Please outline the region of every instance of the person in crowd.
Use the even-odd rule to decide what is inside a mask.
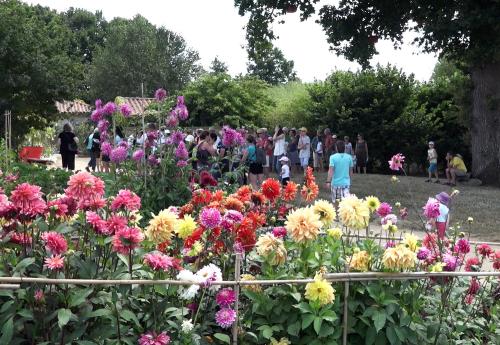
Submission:
[[[318,144],[321,140],[321,130],[318,129],[316,132],[316,135],[312,138],[311,142],[311,146],[313,158],[313,165],[314,171],[317,171],[320,166],[318,153],[317,152],[317,148]]]
[[[186,148],[190,153],[192,150],[194,145],[195,139],[194,135],[188,133],[184,139],[186,147]]]
[[[447,164],[446,174],[447,180],[446,185],[456,186],[456,177],[464,177],[467,173],[467,169],[465,164],[461,155],[455,154],[452,152],[448,152],[446,156]]]
[[[248,166],[248,180],[250,184],[254,190],[258,190],[263,180],[263,167],[261,163],[257,162],[256,143],[254,135],[247,135],[247,147],[243,151],[243,155],[241,161],[242,163],[246,163]]]
[[[331,154],[334,154],[338,152],[337,149],[337,140],[338,142],[337,136],[338,135],[334,134],[332,136],[332,150]]]
[[[449,222],[449,209],[451,198],[446,192],[441,192],[434,197],[440,202],[439,209],[440,214],[435,221],[435,225],[438,235],[439,239],[444,239],[445,235]]]
[[[218,134],[216,129],[212,127],[210,128],[209,129],[209,133],[213,138],[215,134],[215,140],[213,144],[214,149],[218,150],[217,149],[217,148],[221,140],[219,135]]]
[[[328,188],[329,186],[331,190],[332,202],[334,203],[347,197],[350,195],[351,178],[353,174],[354,165],[351,154],[345,153],[345,142],[340,140],[337,144],[337,153],[333,154],[330,158],[328,175],[326,182]]]
[[[273,141],[274,148],[273,155],[273,166],[276,173],[279,174],[281,170],[281,168],[279,160],[282,156],[286,154],[285,147],[285,134],[281,126],[276,126],[275,128],[275,132],[272,139]]]
[[[330,155],[333,154],[333,140],[331,132],[329,128],[326,128],[323,133],[324,135],[323,149],[325,158],[326,165],[325,163],[325,168],[328,169]]]
[[[362,134],[358,134],[357,136],[357,140],[355,148],[356,164],[358,174],[359,173],[363,172],[365,175],[367,172],[368,152],[368,148],[367,143],[364,139]]]
[[[290,179],[290,168],[288,164],[289,164],[289,158],[285,156],[284,156],[280,158],[281,167],[281,171],[280,175],[282,186],[284,187],[289,183]]]
[[[88,153],[89,153],[90,159],[86,168],[89,173],[92,170],[94,173],[99,166],[100,168],[100,161],[99,163],[100,153],[100,137],[99,133],[98,128],[95,128],[93,132],[88,136],[85,142]]]
[[[110,157],[104,153],[100,149],[101,153],[101,160],[100,158],[101,166],[101,172],[108,173],[110,173]],[[107,133],[103,133],[102,137],[107,138],[105,137],[109,138],[111,137],[109,131]],[[103,143],[101,140],[101,144]]]
[[[256,131],[257,135],[257,143],[256,141],[257,147],[258,147],[263,150],[266,154],[266,160],[264,164],[263,165],[263,173],[265,178],[269,177],[270,168],[271,164],[271,158],[272,154],[269,154],[269,148],[270,146],[272,150],[272,145],[268,139],[267,130],[266,128],[260,128]]]
[[[321,171],[323,170],[323,138],[320,136],[319,135],[318,141],[316,145],[315,152],[318,158],[319,167],[318,167],[320,172]]]
[[[67,123],[63,125],[63,130],[58,136],[58,145],[60,148],[60,152],[62,160],[62,168],[71,171],[75,170],[75,156],[78,151],[78,146],[79,140],[74,133],[71,124]]]
[[[309,164],[310,155],[311,151],[311,141],[309,137],[308,135],[307,137],[307,130],[305,127],[301,127],[303,128],[300,128],[300,135],[298,145],[299,153],[299,157],[302,170],[305,172]]]
[[[200,141],[196,148],[196,167],[198,171],[206,170],[210,170],[211,166],[210,159],[213,155],[214,157],[217,153],[215,147],[214,149],[214,144],[217,136],[215,133],[211,133],[207,131],[203,131],[200,136]]]
[[[298,148],[299,137],[297,134],[296,129],[292,128],[289,133],[290,133],[290,142],[287,149],[288,149],[287,154],[287,155],[289,159],[288,163],[291,171],[291,173],[298,173],[300,164]]]
[[[435,143],[431,140],[428,144],[427,159],[429,163],[428,172],[428,178],[425,182],[431,182],[432,180],[432,174],[434,174],[436,178],[435,184],[436,183],[440,183],[438,172],[437,161],[438,163],[438,156],[437,152],[435,148]]]
[[[345,152],[347,154],[351,154],[349,155],[354,156],[354,150],[350,141],[350,140],[349,136],[344,136]]]
[[[123,133],[122,127],[121,126],[117,126],[115,130],[115,136],[114,143],[115,145],[119,145],[121,142],[125,140],[125,136]]]

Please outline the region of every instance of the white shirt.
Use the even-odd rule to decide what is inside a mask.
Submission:
[[[298,146],[303,148],[299,150],[299,157],[301,158],[305,158],[310,157],[310,138],[306,135],[302,136],[300,136],[298,145],[300,145]]]
[[[290,169],[288,165],[282,165],[281,170],[281,177],[284,178],[289,178],[290,176]]]
[[[285,139],[284,137],[280,139],[278,139],[275,141],[274,152],[274,156],[280,156],[285,154],[286,153],[285,148]]]
[[[316,152],[320,154],[323,153],[322,144],[321,142],[318,142],[316,150]]]

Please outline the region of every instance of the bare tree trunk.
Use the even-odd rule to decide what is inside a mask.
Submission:
[[[472,112],[471,136],[472,162],[472,172],[474,176],[480,179],[487,184],[495,184],[500,185],[500,62],[496,62],[478,66],[472,69],[472,79],[474,86],[472,101],[473,101]]]

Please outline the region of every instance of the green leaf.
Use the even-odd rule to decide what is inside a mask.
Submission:
[[[63,308],[59,309],[57,314],[58,320],[58,324],[60,328],[63,328],[69,321],[72,315],[72,314],[71,310]]]
[[[302,295],[298,292],[294,292],[296,293],[291,293],[291,296],[298,302],[300,302],[302,297]]]
[[[427,338],[429,339],[434,338],[437,332],[439,325],[435,323],[427,326]]]
[[[313,310],[309,303],[305,302],[301,302],[301,303],[294,306],[295,307],[299,309],[302,313],[313,313]]]
[[[16,272],[22,272],[29,266],[35,263],[35,258],[29,257],[31,258],[26,258],[19,262],[16,266],[14,270]]]
[[[313,326],[316,333],[316,334],[320,335],[319,334],[323,320],[321,317],[315,317]]]
[[[303,314],[302,317],[302,328],[303,330],[307,328],[314,320],[315,319],[315,315],[311,314]]]
[[[33,320],[34,316],[32,311],[27,309],[21,309],[21,310],[17,312],[17,314],[26,319]]]
[[[120,311],[120,317],[126,320],[127,321],[134,321],[135,324],[139,327],[141,327],[140,323],[138,319],[134,313],[129,310],[125,309]]]
[[[92,318],[106,316],[111,316],[112,314],[112,312],[108,309],[100,309],[93,311],[89,314],[89,318]]]
[[[298,336],[298,335],[300,331],[301,326],[300,321],[296,321],[296,322],[288,326],[287,330],[288,334],[292,335],[293,336]]]
[[[71,295],[69,301],[69,308],[73,307],[78,306],[84,303],[89,295],[93,292],[93,288],[88,288],[90,289],[78,290],[74,291]]]
[[[332,310],[325,310],[321,315],[322,318],[327,321],[332,322],[333,322],[338,319],[338,318],[334,311]]]
[[[386,333],[387,337],[392,345],[400,345],[401,343],[395,331],[393,326],[391,325],[386,329]]]
[[[376,332],[374,328],[372,327],[371,327],[366,331],[365,340],[365,345],[370,345],[374,344],[376,336]]]
[[[386,316],[384,312],[376,311],[372,316],[372,320],[374,321],[374,325],[377,333],[383,328],[386,322]]]
[[[0,339],[0,344],[10,344],[11,340],[12,340],[14,328],[13,319],[15,317],[10,317],[3,326],[2,329],[2,336]]]
[[[217,339],[225,343],[230,344],[230,337],[228,335],[220,333],[215,333],[214,336]]]
[[[320,331],[318,335],[320,338],[324,338],[329,336],[333,334],[335,332],[335,328],[325,323],[322,326]]]

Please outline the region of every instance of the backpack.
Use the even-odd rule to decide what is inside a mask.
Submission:
[[[266,154],[264,150],[260,147],[257,147],[256,145],[255,156],[255,162],[258,164],[262,164],[263,166],[266,162]]]

